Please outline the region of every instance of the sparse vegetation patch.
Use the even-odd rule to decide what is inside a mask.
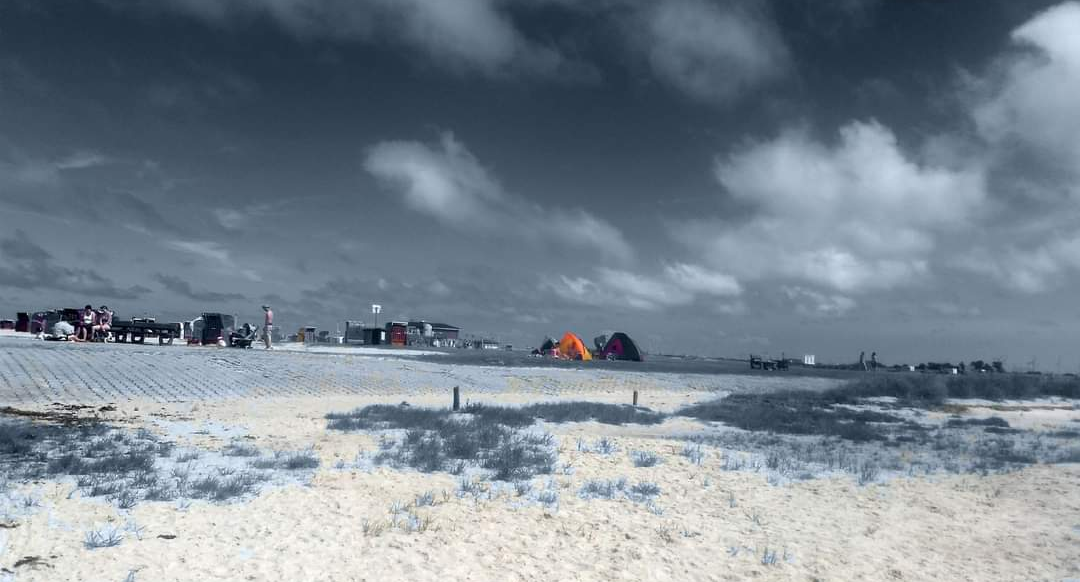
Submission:
[[[425,472],[449,472],[461,475],[469,466],[486,470],[491,479],[502,481],[519,481],[540,474],[551,474],[554,470],[556,455],[553,437],[547,433],[540,433],[522,428],[532,424],[532,419],[515,409],[480,406],[467,407],[468,413],[455,415],[449,411],[397,406],[373,405],[349,413],[328,415],[328,428],[339,430],[388,431],[380,436],[380,447],[371,460],[377,464],[412,468]]]

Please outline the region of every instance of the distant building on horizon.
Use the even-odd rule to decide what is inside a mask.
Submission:
[[[422,320],[408,322],[406,330],[411,343],[416,343],[441,347],[459,347],[460,341],[460,328],[455,326],[443,323],[429,322]]]

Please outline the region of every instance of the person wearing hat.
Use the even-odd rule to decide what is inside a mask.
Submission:
[[[104,341],[108,341],[109,333],[111,326],[113,314],[104,304],[97,311],[91,333],[91,339],[95,338],[97,332],[100,332]]]
[[[263,338],[266,349],[271,351],[272,347],[273,312],[269,305],[261,305],[265,313],[263,332]]]

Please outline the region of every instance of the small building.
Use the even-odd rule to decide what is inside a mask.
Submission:
[[[381,345],[386,343],[386,330],[379,328],[364,328],[362,331],[362,342],[366,345]]]
[[[396,346],[406,346],[408,342],[408,322],[393,321],[386,324],[385,328],[388,339],[388,344]]]
[[[420,319],[419,321],[408,321],[406,332],[409,344],[429,345],[440,347],[458,347],[460,343],[460,328],[448,324],[429,322]]]
[[[342,342],[347,344],[352,343],[364,343],[364,326],[362,321],[347,320],[349,321],[345,321],[345,328]]]

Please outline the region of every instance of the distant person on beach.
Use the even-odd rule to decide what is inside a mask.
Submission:
[[[871,358],[870,363],[872,371],[876,371],[878,364],[876,356],[876,351],[871,353]]]
[[[76,331],[76,341],[86,341],[92,338],[92,330],[96,317],[96,313],[89,303],[80,313],[79,318],[79,325]]]
[[[265,347],[265,349],[270,350],[272,349],[273,312],[269,305],[263,305],[262,307],[265,313],[264,321],[263,336]]]
[[[866,372],[867,369],[867,365],[865,359],[865,352],[861,350],[858,363],[859,367],[859,368]]]

